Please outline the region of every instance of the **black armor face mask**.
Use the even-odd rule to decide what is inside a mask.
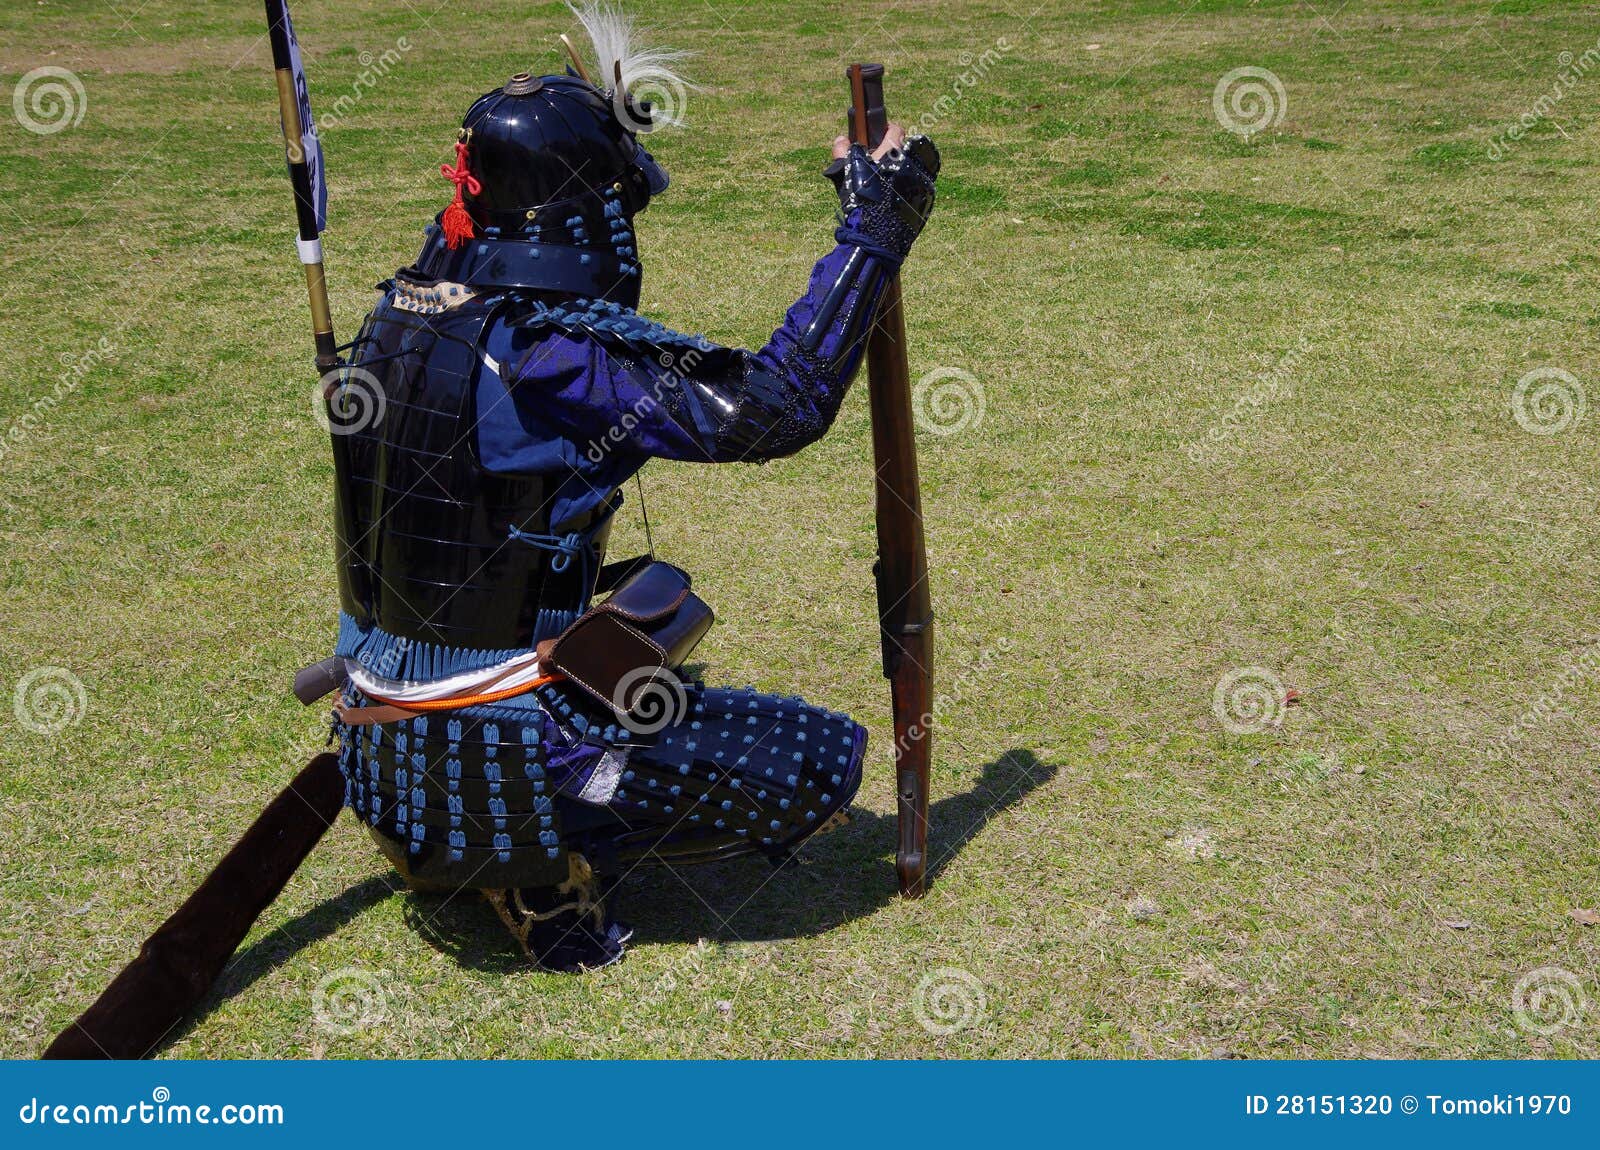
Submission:
[[[456,148],[456,164],[442,166],[442,174],[457,185],[456,199],[442,214],[416,267],[430,277],[481,287],[522,288],[636,304],[640,270],[632,219],[669,184],[667,175],[638,141],[632,126],[649,122],[649,110],[573,75],[535,77],[519,73],[500,88],[479,98],[466,113]]]

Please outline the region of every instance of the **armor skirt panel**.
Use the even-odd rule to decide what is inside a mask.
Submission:
[[[340,727],[347,804],[385,844],[384,853],[418,885],[490,888],[553,886],[568,878],[568,850],[581,852],[600,872],[615,874],[643,861],[694,862],[754,853],[783,858],[853,799],[860,784],[867,732],[847,717],[791,698],[686,683],[677,721],[648,735],[627,731],[558,683],[516,700],[366,727]]]

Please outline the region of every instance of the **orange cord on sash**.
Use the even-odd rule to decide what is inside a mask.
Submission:
[[[515,687],[472,695],[451,697],[445,699],[414,702],[396,702],[374,695],[366,696],[375,704],[395,707],[401,710],[422,713],[454,710],[499,701],[525,693],[563,677],[555,674],[540,677],[528,683]]]

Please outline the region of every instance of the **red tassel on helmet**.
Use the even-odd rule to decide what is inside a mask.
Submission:
[[[463,188],[475,196],[481,193],[481,183],[470,172],[467,165],[468,144],[459,141],[455,145],[457,165],[441,164],[441,174],[455,184],[455,196],[443,214],[442,223],[447,247],[453,250],[475,237],[475,226],[463,202]]]

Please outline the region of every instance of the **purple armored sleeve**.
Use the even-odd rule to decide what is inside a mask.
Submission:
[[[841,214],[834,249],[815,264],[807,288],[766,345],[756,352],[726,348],[673,332],[615,304],[582,300],[561,307],[535,303],[488,340],[496,368],[479,387],[479,436],[483,462],[494,471],[548,470],[566,464],[577,481],[594,492],[608,491],[651,457],[710,462],[760,461],[791,454],[821,437],[833,423],[862,356],[884,287],[903,261],[931,212],[940,160],[932,141],[916,135],[876,160],[857,144],[826,170],[840,192]]]
[[[592,464],[608,457],[655,457],[704,462],[760,461],[793,453],[822,436],[833,423],[859,362],[884,284],[896,264],[880,253],[844,242],[815,264],[806,292],[791,308],[769,342],[757,352],[726,348],[671,332],[633,314],[590,304],[582,311],[547,309],[530,328],[542,337],[514,358],[517,405],[536,404],[542,421],[571,441]]]

